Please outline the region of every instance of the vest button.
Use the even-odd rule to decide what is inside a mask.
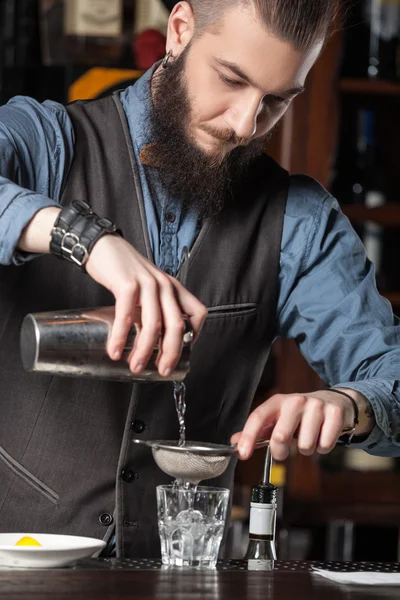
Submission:
[[[125,482],[130,483],[135,479],[137,478],[137,475],[133,470],[129,469],[124,469],[123,471],[122,469],[121,476],[122,478]]]
[[[133,421],[131,426],[134,432],[138,434],[141,434],[146,428],[145,424],[143,421],[139,420],[134,420],[136,421]]]
[[[99,521],[102,525],[107,526],[111,525],[113,522],[113,516],[109,513],[101,513],[99,517]]]

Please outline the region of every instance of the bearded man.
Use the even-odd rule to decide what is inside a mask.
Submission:
[[[256,438],[271,434],[271,455],[282,461],[294,442],[303,454],[330,452],[339,439],[377,454],[400,454],[399,388],[400,358],[398,322],[375,288],[374,271],[358,238],[334,199],[315,181],[304,176],[290,176],[263,152],[270,132],[305,86],[307,74],[318,58],[340,8],[339,2],[322,0],[193,0],[178,2],[170,15],[165,58],[128,89],[102,99],[67,106],[17,97],[0,109],[0,253],[1,269],[0,420],[1,528],[5,531],[43,531],[85,535],[115,540],[117,556],[159,557],[154,486],[170,481],[156,466],[149,451],[131,443],[133,435],[148,439],[177,439],[178,427],[170,382],[148,385],[67,379],[24,373],[19,360],[18,333],[22,317],[29,312],[115,304],[116,318],[108,345],[109,357],[119,360],[138,304],[142,310],[142,327],[129,363],[133,373],[142,373],[160,334],[163,340],[157,369],[168,377],[180,356],[184,314],[189,316],[196,338],[187,379],[187,439],[224,443],[238,439],[240,459],[251,456]],[[329,388],[308,394],[275,395],[247,416],[273,341],[277,335],[296,339],[301,351]],[[81,245],[62,250],[59,233],[59,224],[76,235]],[[86,201],[97,216],[110,218],[123,232],[122,237],[74,201]],[[235,464],[234,460],[215,484],[231,487]],[[191,251],[186,269],[178,271],[184,246]],[[71,256],[84,268],[71,264]]]

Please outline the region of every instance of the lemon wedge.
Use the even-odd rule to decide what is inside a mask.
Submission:
[[[31,546],[40,547],[41,545],[37,540],[29,536],[25,536],[15,543],[16,546]]]

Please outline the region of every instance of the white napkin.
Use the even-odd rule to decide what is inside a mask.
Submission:
[[[380,572],[363,571],[345,572],[332,571],[321,569],[313,569],[312,573],[316,574],[338,583],[347,584],[372,585],[396,585],[400,586],[400,573]]]

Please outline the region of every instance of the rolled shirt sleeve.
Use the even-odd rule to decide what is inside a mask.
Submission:
[[[399,319],[393,315],[390,303],[380,296],[376,288],[374,267],[367,259],[363,245],[334,198],[315,181],[305,177],[293,177],[286,210],[282,244],[280,278],[280,298],[278,306],[279,330],[282,337],[295,339],[302,353],[308,362],[327,385],[353,389],[363,394],[370,402],[375,415],[376,427],[364,442],[355,445],[375,454],[388,455],[400,455],[400,334]]]
[[[63,186],[73,158],[74,137],[72,125],[64,107],[58,103],[47,101],[41,104],[31,98],[23,97],[16,97],[0,108],[0,264],[6,265],[23,263],[34,256],[18,251],[17,244],[24,228],[38,211],[49,206],[57,206],[61,197]]]

